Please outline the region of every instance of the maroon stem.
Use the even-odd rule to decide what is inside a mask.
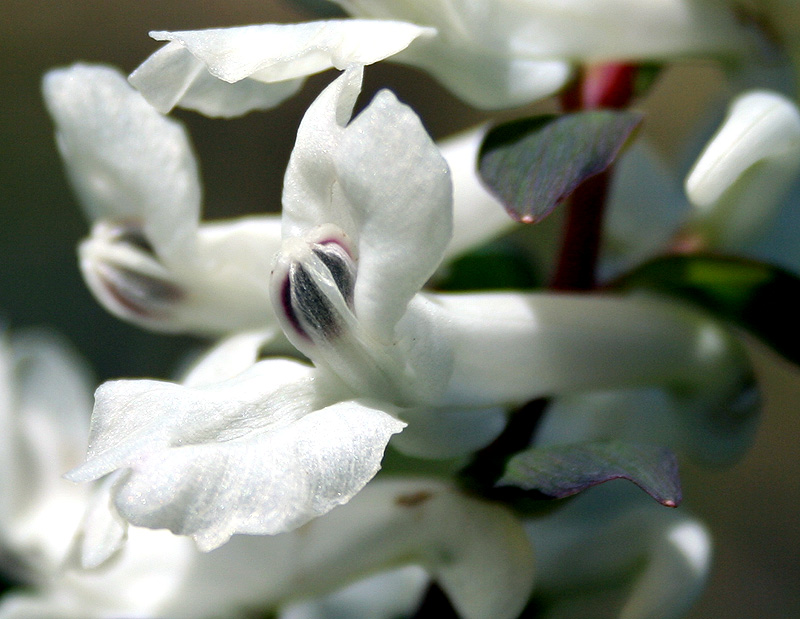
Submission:
[[[595,275],[600,243],[600,239],[607,195],[611,177],[611,167],[604,171],[587,179],[576,188],[571,197],[567,213],[566,223],[562,246],[556,270],[550,284],[551,289],[565,291],[584,291],[593,289],[597,283]]]
[[[606,202],[612,174],[613,166],[609,166],[606,170],[587,179],[575,189],[571,195],[567,211],[564,235],[556,269],[550,285],[551,289],[566,291],[584,291],[593,289],[596,285],[596,269]],[[608,64],[584,69],[573,86],[562,95],[562,106],[565,112],[601,108],[621,108],[627,106],[633,95],[633,84],[637,69],[632,65]]]

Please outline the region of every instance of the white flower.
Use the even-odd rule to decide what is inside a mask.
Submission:
[[[747,366],[745,355],[730,335],[689,310],[641,299],[534,294],[438,295],[417,292],[439,264],[448,241],[451,220],[445,166],[414,114],[384,91],[354,121],[347,123],[360,81],[355,71],[346,73],[316,99],[302,123],[285,180],[283,221],[285,239],[273,273],[273,302],[288,338],[320,368],[327,369],[353,391],[396,404],[409,426],[394,444],[418,454],[432,447],[442,455],[478,447],[499,431],[498,412],[537,396],[607,386],[690,383],[700,386],[689,367],[696,362],[716,368],[703,378],[724,383],[728,374],[738,376]],[[458,445],[468,434],[475,443]],[[468,432],[456,431],[461,424],[470,428]]]
[[[266,215],[209,223],[200,223],[201,188],[195,159],[184,127],[153,110],[116,70],[103,66],[82,64],[49,72],[44,81],[45,101],[56,124],[58,146],[79,199],[93,225],[91,235],[79,245],[80,265],[86,282],[99,301],[113,314],[149,329],[210,335],[277,325],[268,294],[268,277],[273,255],[280,244],[280,216]],[[474,162],[483,128],[444,142],[441,151],[455,169],[464,171],[455,178],[456,232],[447,252],[450,257],[503,231],[511,222],[500,205],[481,187],[474,172]]]
[[[404,565],[417,566],[441,584],[465,618],[514,617],[527,599],[533,580],[532,552],[520,523],[506,508],[470,498],[439,481],[401,480],[372,484],[352,503],[296,532],[270,537],[237,537],[224,547],[208,554],[198,553],[188,539],[157,531],[127,527],[108,500],[113,487],[121,482],[119,472],[93,488],[71,484],[61,478],[62,471],[78,461],[84,444],[90,392],[84,365],[59,339],[44,333],[24,333],[0,342],[0,455],[3,459],[0,485],[0,546],[14,577],[34,587],[26,591],[6,593],[0,605],[2,619],[49,617],[80,619],[119,616],[156,617],[243,617],[255,608],[276,609],[294,600],[327,594],[364,575]],[[232,340],[225,349],[218,349],[191,381],[203,380],[203,372],[221,368],[225,359],[237,364],[262,336],[252,334]]]
[[[349,63],[367,64],[386,58],[425,69],[465,101],[482,108],[493,109],[517,106],[551,95],[568,83],[573,62],[648,60],[701,55],[723,56],[738,55],[749,46],[745,32],[723,2],[704,0],[604,0],[587,3],[582,0],[556,3],[548,0],[490,0],[432,1],[339,0],[335,2],[355,18],[286,25],[273,24],[216,30],[150,33],[156,39],[170,41],[131,75],[131,82],[160,110],[167,111],[177,104],[211,115],[230,116],[274,106],[300,88],[297,79],[330,67],[342,69]]]
[[[445,590],[462,617],[470,619],[515,618],[527,600],[534,581],[533,554],[521,522],[506,507],[467,496],[444,482],[422,479],[374,480],[346,505],[310,522],[299,530],[268,537],[236,536],[222,548],[197,556],[187,568],[177,572],[176,595],[154,615],[174,617],[227,616],[256,608],[273,611],[293,602],[328,595],[367,575],[378,575],[401,566],[413,566],[416,584],[433,578]]]
[[[3,459],[0,481],[0,544],[5,558],[4,567],[13,571],[16,579],[33,587],[33,591],[7,594],[0,605],[0,618],[45,616],[77,618],[149,614],[174,595],[176,582],[196,551],[184,540],[149,530],[132,530],[130,544],[111,568],[90,573],[73,570],[66,559],[89,498],[90,488],[76,486],[62,479],[63,471],[79,462],[86,442],[86,427],[91,406],[90,384],[84,363],[58,338],[45,332],[28,332],[0,341],[0,455]],[[146,588],[148,596],[140,595]]]
[[[800,112],[794,102],[783,96],[769,91],[750,91],[739,96],[731,103],[727,117],[716,134],[705,147],[685,181],[686,192],[694,208],[689,224],[689,233],[700,237],[702,245],[728,250],[743,247],[769,234],[792,184],[797,180],[800,169]],[[788,207],[797,212],[796,204]]]
[[[292,529],[350,500],[375,475],[388,440],[408,424],[395,446],[417,456],[446,457],[461,455],[487,444],[503,429],[506,409],[535,397],[582,390],[658,384],[693,394],[737,375],[746,359],[734,339],[704,316],[668,302],[630,298],[532,294],[424,295],[418,291],[439,264],[449,239],[451,188],[446,165],[415,114],[384,91],[355,119],[349,118],[360,87],[361,69],[355,66],[329,86],[310,108],[300,128],[286,178],[283,221],[285,239],[271,279],[277,314],[290,340],[316,364],[313,368],[284,359],[258,361],[259,336],[245,335],[226,343],[206,362],[223,371],[197,370],[184,386],[149,380],[108,382],[98,390],[87,462],[69,475],[72,480],[87,481],[119,469],[126,471],[114,489],[115,506],[131,523],[193,536],[204,550],[223,544],[233,533],[273,534]]]
[[[684,616],[702,590],[707,577],[711,556],[711,539],[706,527],[683,509],[665,509],[630,485],[609,483],[588,490],[553,512],[527,521],[526,528],[536,549],[539,573],[535,594],[548,603],[545,617],[613,616],[622,619],[677,619]]]
[[[112,68],[79,64],[47,73],[43,88],[47,106],[55,121],[57,143],[78,198],[93,226],[90,237],[80,244],[80,265],[86,282],[103,305],[113,313],[129,321],[156,330],[214,334],[275,324],[266,289],[268,269],[280,239],[278,218],[256,217],[222,223],[200,224],[201,189],[195,157],[183,126],[159,114]]]

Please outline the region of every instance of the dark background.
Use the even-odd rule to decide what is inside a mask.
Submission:
[[[31,325],[49,325],[64,333],[91,362],[99,379],[124,376],[169,376],[183,352],[199,343],[191,339],[145,333],[110,316],[95,303],[83,285],[75,259],[76,244],[88,228],[65,181],[52,136],[52,126],[40,98],[40,78],[47,69],[78,61],[105,62],[130,72],[158,46],[146,34],[153,29],[174,30],[304,19],[305,15],[281,3],[262,0],[170,2],[157,1],[83,0],[61,3],[38,0],[4,0],[0,25],[0,309],[0,320],[13,329]],[[685,496],[713,530],[717,543],[716,564],[709,587],[692,618],[786,618],[800,616],[800,546],[796,515],[800,500],[800,427],[796,413],[800,399],[800,373],[761,350],[756,350],[760,375],[765,384],[768,407],[754,448],[739,466],[721,472],[684,471]],[[282,175],[303,110],[330,78],[330,74],[313,78],[300,95],[276,111],[228,121],[210,120],[189,112],[177,114],[188,126],[203,168],[206,219],[278,209]],[[387,85],[416,109],[435,138],[482,119],[482,115],[454,100],[423,75],[401,67],[383,65],[367,72],[366,93]],[[691,98],[706,86],[702,72],[694,81],[677,77],[658,87],[652,107],[656,112],[669,108],[669,122],[690,116],[698,105]],[[668,124],[655,119],[648,128],[656,136],[675,137]]]

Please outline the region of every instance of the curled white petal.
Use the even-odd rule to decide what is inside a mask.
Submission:
[[[236,117],[254,110],[269,109],[278,105],[287,98],[295,94],[304,84],[303,78],[266,84],[252,80],[242,80],[233,84],[222,81],[207,71],[206,65],[177,41],[172,41],[152,54],[128,79],[156,109],[163,113],[169,113],[177,104],[212,117]]]
[[[740,96],[734,101],[722,126],[706,147],[685,181],[686,191],[695,209],[690,225],[699,232],[708,243],[721,248],[735,247],[756,237],[767,228],[800,169],[800,113],[796,105],[784,96],[768,91],[754,91]]]
[[[139,67],[130,77],[132,84],[161,111],[166,112],[177,104],[215,115],[233,116],[254,109],[265,109],[276,105],[296,92],[305,77],[332,68],[343,69],[351,63],[363,65],[374,63],[399,52],[420,36],[430,36],[433,30],[402,22],[375,20],[332,20],[297,24],[271,24],[181,32],[151,32],[152,38],[170,42]],[[246,88],[244,100],[235,96]],[[231,90],[229,84],[234,84],[239,91]],[[243,85],[242,80],[257,82]],[[220,82],[209,81],[209,75]],[[230,95],[223,94],[227,89],[232,91]]]

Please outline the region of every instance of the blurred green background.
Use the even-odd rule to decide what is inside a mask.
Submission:
[[[40,98],[40,78],[47,69],[80,61],[111,63],[129,73],[158,45],[146,35],[152,29],[174,30],[305,19],[305,15],[283,3],[260,0],[219,1],[160,1],[78,0],[62,3],[33,0],[3,0],[0,24],[0,102],[0,214],[0,322],[13,329],[31,325],[49,325],[65,334],[90,361],[99,379],[124,376],[169,376],[184,352],[200,344],[193,339],[144,333],[111,317],[94,302],[81,281],[75,258],[76,243],[88,228],[69,190],[53,143],[52,126]],[[796,411],[800,400],[800,373],[761,350],[754,350],[767,395],[767,407],[755,447],[740,465],[722,472],[684,471],[686,501],[712,528],[717,544],[715,568],[707,591],[691,617],[785,619],[800,616],[800,532],[795,518],[800,501],[800,425]],[[228,121],[210,120],[189,112],[176,114],[187,124],[200,159],[205,183],[206,218],[278,210],[282,175],[303,110],[331,75],[314,77],[299,96],[274,112]],[[481,119],[481,114],[460,104],[424,76],[400,67],[385,65],[367,71],[367,93],[386,85],[417,110],[434,137],[441,137]],[[660,87],[663,106],[670,105],[670,97],[681,97],[681,106],[669,108],[673,116],[692,114],[692,102],[684,103],[686,84],[680,81]],[[657,121],[650,128],[658,133]]]

